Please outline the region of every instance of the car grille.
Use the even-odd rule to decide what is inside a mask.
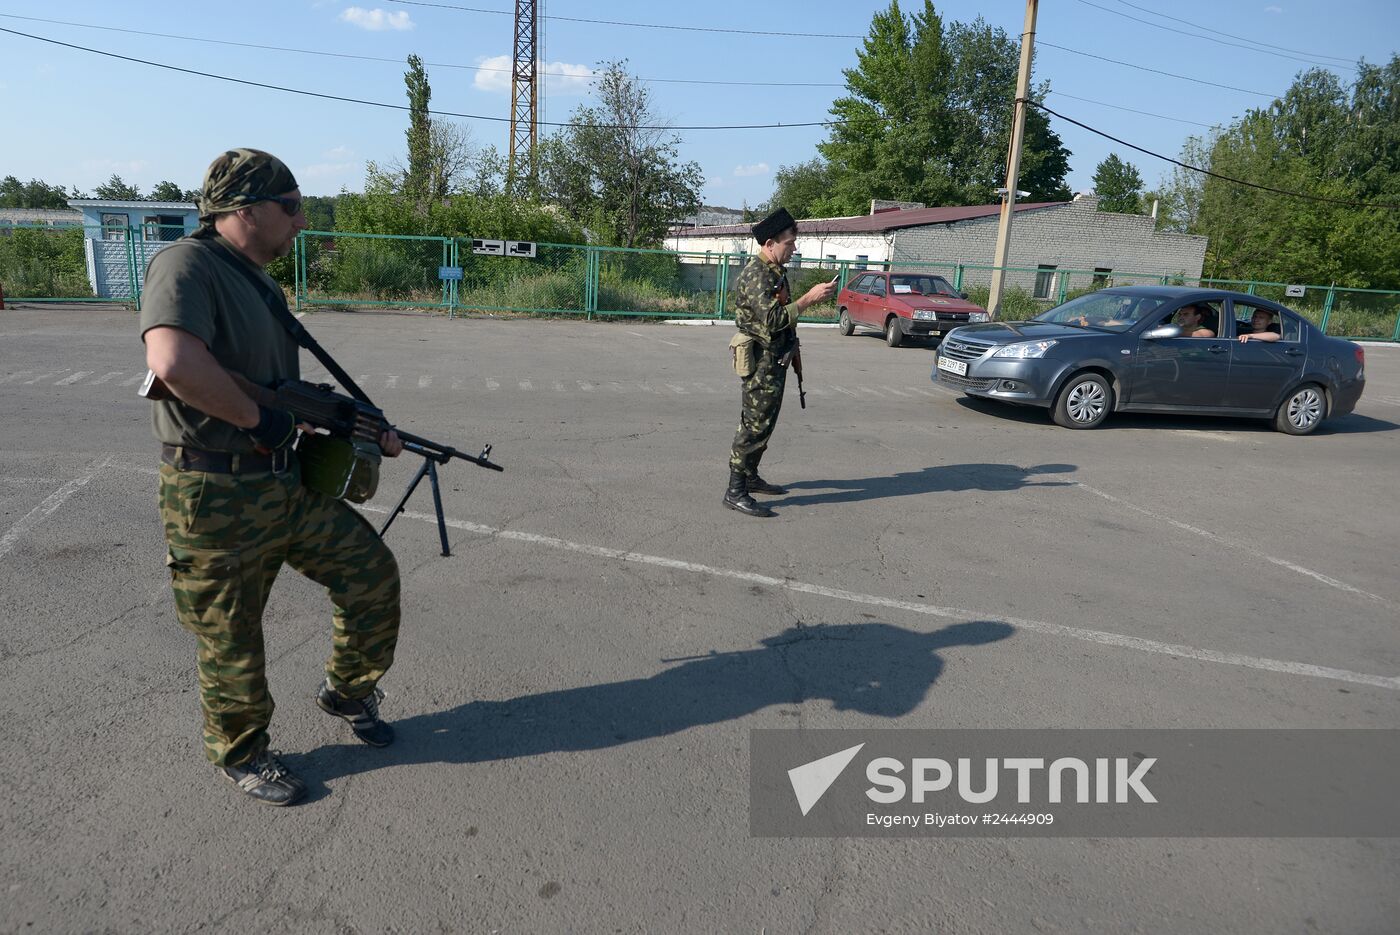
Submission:
[[[938,382],[959,390],[968,391],[968,390],[983,391],[989,390],[998,380],[994,378],[985,378],[975,379],[956,375],[943,370],[937,370]]]
[[[939,348],[939,353],[950,358],[965,361],[977,360],[988,350],[989,346],[958,341],[956,338],[951,340],[945,340]]]

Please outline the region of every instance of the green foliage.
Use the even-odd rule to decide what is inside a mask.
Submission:
[[[1098,210],[1104,212],[1131,214],[1141,213],[1141,203],[1142,179],[1136,167],[1120,158],[1114,153],[1105,158],[1096,168],[1093,178],[1095,194],[1099,197]]]
[[[431,121],[428,109],[431,96],[431,89],[421,60],[416,54],[410,54],[407,59],[409,69],[404,76],[409,104],[410,124],[406,133],[408,156],[408,167],[404,186],[408,194],[415,200],[422,200],[428,196],[429,177],[431,156]]]
[[[437,269],[441,262],[441,244],[433,241],[401,241],[342,238],[337,243],[335,262],[329,273],[328,287],[336,294],[360,296],[389,301],[406,299],[414,294],[438,287]]]
[[[1400,108],[1400,55],[1384,66],[1359,65],[1356,83],[1348,89],[1331,73],[1318,69],[1301,73],[1287,93],[1265,109],[1252,110],[1209,140],[1189,140],[1197,158],[1183,160],[1225,176],[1335,201],[1400,205]],[[1400,287],[1400,212],[1393,207],[1359,207],[1280,195],[1212,177],[1184,183],[1174,178],[1172,188],[1183,193],[1186,210],[1172,212],[1167,222],[1209,237],[1205,274],[1215,278],[1272,280],[1386,289]]]
[[[844,70],[848,94],[834,102],[830,111],[837,120],[827,141],[817,145],[826,165],[805,163],[779,170],[779,183],[803,182],[799,191],[816,192],[816,182],[825,182],[826,196],[812,198],[808,207],[829,215],[865,213],[871,198],[918,201],[933,205],[989,202],[1004,181],[1008,146],[1019,59],[1019,47],[1003,30],[988,26],[980,17],[971,24],[944,24],[929,0],[918,15],[906,17],[895,0],[886,11],[876,12],[854,68]],[[1065,183],[1069,155],[1043,113],[1033,108],[1027,110],[1019,187],[1031,192],[1031,200],[1063,200],[1071,195]],[[1049,89],[1042,85],[1032,93],[1038,100]]]
[[[1035,299],[1032,294],[1018,285],[1003,288],[1001,305],[998,319],[1004,321],[1018,321],[1032,318],[1051,307],[1052,303]],[[985,309],[989,308],[990,286],[980,284],[967,287],[968,301]]]
[[[17,228],[0,237],[0,278],[7,296],[45,298],[92,297],[86,271],[82,229],[76,228],[55,230]]]
[[[114,174],[104,183],[96,187],[94,191],[94,197],[98,199],[116,201],[140,200],[142,197],[138,188],[125,182],[119,175]]]
[[[650,93],[639,80],[625,71],[623,63],[605,63],[593,81],[599,107],[580,106],[571,116],[568,125],[538,145],[539,189],[545,201],[560,205],[567,215],[587,227],[597,240],[610,245],[644,247],[660,245],[674,220],[699,209],[703,174],[697,162],[679,162],[680,138],[658,129],[643,129],[659,122],[650,105]]]
[[[0,181],[0,208],[51,209],[66,209],[68,196],[61,186],[51,186],[39,179],[32,179],[27,183],[21,183],[15,176],[11,175]]]
[[[200,194],[199,190],[184,190],[175,182],[166,180],[157,183],[148,196],[150,200],[157,201],[180,202],[196,202]]]

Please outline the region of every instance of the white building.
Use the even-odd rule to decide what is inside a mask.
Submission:
[[[1007,285],[1020,285],[1038,297],[1053,298],[1067,290],[1105,282],[1158,281],[1165,276],[1194,280],[1201,276],[1207,237],[1155,231],[1152,217],[1099,212],[1095,196],[1082,195],[1069,202],[1028,203],[1015,205]],[[964,288],[989,281],[1001,206],[992,205],[883,210],[865,216],[799,220],[797,245],[790,267],[835,266],[843,260],[857,267],[891,264],[936,264],[962,268],[960,278]],[[686,257],[687,262],[704,262],[703,254],[750,254],[758,250],[747,224],[674,230],[666,243],[677,252],[703,255]]]

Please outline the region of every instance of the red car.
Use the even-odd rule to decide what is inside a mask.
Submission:
[[[881,331],[890,347],[897,347],[908,337],[940,337],[957,326],[988,321],[987,311],[969,302],[941,276],[925,273],[864,272],[857,275],[837,295],[840,334],[849,335],[858,327]]]

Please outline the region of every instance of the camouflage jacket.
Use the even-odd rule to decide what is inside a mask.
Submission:
[[[766,348],[781,356],[796,340],[795,326],[799,309],[790,299],[790,289],[784,269],[756,255],[750,259],[733,284],[736,324],[740,331],[755,338]]]

